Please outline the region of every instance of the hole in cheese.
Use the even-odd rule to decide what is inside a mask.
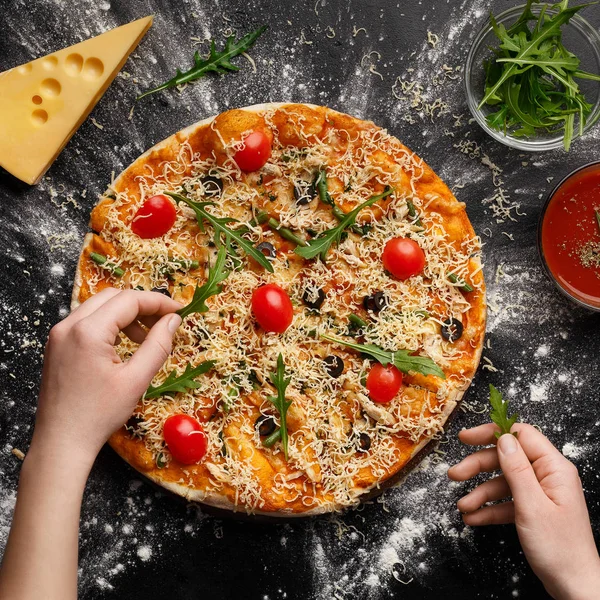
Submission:
[[[48,114],[45,110],[39,109],[33,112],[31,117],[32,121],[35,125],[41,126],[41,125],[45,124],[48,119]]]
[[[29,74],[32,70],[32,66],[29,62],[28,64],[22,65],[18,67],[16,69],[19,74],[24,75]]]
[[[74,76],[78,75],[81,71],[83,66],[83,58],[80,54],[75,53],[68,55],[65,61],[65,69],[68,74]]]
[[[83,67],[83,74],[85,78],[90,79],[95,79],[101,77],[104,71],[104,64],[100,59],[93,57],[86,59],[85,63]]]
[[[56,68],[58,64],[58,59],[54,56],[50,56],[44,57],[41,62],[42,66],[47,70],[52,70]]]
[[[37,105],[39,105],[42,103],[42,99],[41,96],[37,95],[34,95],[32,98],[32,102]]]
[[[44,96],[54,97],[60,95],[62,88],[60,83],[58,80],[51,78],[44,80],[41,84],[41,91]]]

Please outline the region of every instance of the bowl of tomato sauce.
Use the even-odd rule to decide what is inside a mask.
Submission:
[[[561,292],[577,304],[600,312],[600,160],[581,167],[564,178],[549,195],[541,213],[538,229],[538,245],[541,261],[547,273]]]

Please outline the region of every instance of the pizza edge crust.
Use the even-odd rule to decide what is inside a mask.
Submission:
[[[262,511],[258,509],[250,510],[229,500],[227,496],[213,492],[201,492],[177,483],[168,481],[154,474],[140,472],[124,453],[118,452],[109,439],[109,444],[125,462],[150,481],[182,497],[188,501],[202,504],[220,510],[251,516],[262,516],[272,518],[293,519],[343,511],[349,507],[326,504],[300,512],[282,512]],[[451,417],[456,410],[466,391],[470,386],[481,359],[487,318],[486,295],[484,287],[481,303],[481,324],[483,332],[481,342],[475,350],[471,365],[473,375],[461,387],[454,390],[448,398],[442,413],[443,430],[446,431]],[[390,487],[401,484],[416,462],[420,460],[432,438],[426,438],[413,448],[409,459],[401,469],[382,483],[374,483],[361,494],[361,502],[377,496]],[[118,175],[112,185],[117,186],[120,179],[125,177],[126,173],[153,153],[169,146],[179,136],[189,137],[199,128],[212,122],[219,115],[214,115],[200,121],[196,122],[164,139],[148,149]],[[85,249],[91,244],[94,236],[93,232],[88,232],[85,236],[76,270],[71,301],[71,312],[80,305],[79,294],[83,281],[83,272],[82,267]],[[265,103],[242,107],[240,109],[257,113],[295,104],[288,102]],[[302,102],[301,105],[311,108],[321,108],[317,105]],[[366,120],[353,117],[361,121]]]

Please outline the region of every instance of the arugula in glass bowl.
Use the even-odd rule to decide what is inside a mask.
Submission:
[[[503,143],[525,150],[547,150],[562,146],[568,150],[574,138],[583,134],[600,116],[600,34],[578,14],[587,4],[568,7],[568,0],[553,4],[540,3],[529,0],[526,5],[513,8],[495,17],[491,15],[489,25],[478,35],[469,54],[465,74],[465,81],[469,106],[477,120],[488,133]]]

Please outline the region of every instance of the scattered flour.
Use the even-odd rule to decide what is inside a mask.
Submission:
[[[535,383],[530,383],[530,402],[545,402],[547,399],[548,387],[550,385],[546,382],[542,383],[539,382]]]
[[[12,517],[16,501],[16,491],[13,489],[7,489],[3,487],[0,493],[0,548],[4,548],[8,539]]]
[[[152,550],[149,546],[145,545],[141,545],[137,550],[137,556],[144,562],[146,562],[150,560],[152,556]]]
[[[484,0],[462,0],[452,4],[451,17],[432,31],[438,37],[433,49],[426,39],[401,55],[373,24],[352,38],[352,26],[361,31],[360,13],[343,23],[347,9],[337,14],[331,2],[316,3],[317,27],[304,26],[310,45],[299,43],[299,26],[269,34],[269,44],[258,44],[250,52],[258,67],[255,75],[247,64],[240,75],[202,80],[178,93],[164,94],[134,113],[126,145],[102,141],[111,133],[91,127],[87,136],[75,136],[61,157],[69,176],[54,167],[52,178],[69,182],[62,186],[47,178],[33,191],[51,198],[43,215],[33,202],[22,202],[14,222],[0,234],[17,290],[32,289],[31,299],[24,303],[22,293],[2,290],[0,371],[10,375],[0,397],[0,412],[8,446],[26,449],[30,435],[44,343],[50,325],[67,315],[72,272],[95,196],[102,192],[113,168],[118,172],[154,141],[172,133],[175,120],[182,126],[225,109],[266,100],[316,102],[379,122],[422,155],[466,204],[476,230],[489,245],[484,252],[489,307],[488,336],[493,345],[485,353],[501,371],[481,373],[467,400],[484,407],[489,380],[506,392],[523,420],[540,425],[567,458],[578,459],[594,455],[598,430],[594,403],[582,403],[582,396],[596,397],[586,367],[590,323],[555,292],[539,268],[533,236],[540,200],[548,186],[544,174],[563,168],[564,154],[549,153],[533,164],[531,187],[510,191],[524,210],[508,204],[512,216],[497,224],[492,206],[501,178],[507,183],[522,166],[523,157],[491,141],[472,123],[464,99],[460,71],[468,46],[487,15],[490,4]],[[483,423],[486,416],[461,413],[450,427],[451,442],[440,446],[448,455],[431,455],[398,486],[372,503],[339,518],[302,525],[276,538],[276,550],[292,551],[304,538],[313,578],[314,597],[320,600],[367,597],[374,600],[389,597],[391,584],[401,597],[403,582],[431,587],[436,566],[451,551],[462,573],[472,573],[472,561],[479,551],[471,529],[464,526],[454,504],[470,485],[449,482],[445,471],[464,454],[454,436],[459,427]],[[107,469],[93,471],[82,512],[80,589],[88,599],[118,588],[119,577],[132,574],[140,564],[163,558],[163,540],[210,543],[224,536],[220,524],[191,507],[178,509],[173,500],[135,480],[124,483]],[[182,21],[162,16],[160,41],[149,42],[126,65],[132,77],[113,82],[113,99],[130,98],[173,71],[182,62]],[[78,40],[118,24],[108,1],[84,11],[68,11],[64,2],[54,2],[62,16],[50,41],[55,48],[75,31]],[[7,450],[0,451],[0,553],[6,544],[14,504],[19,461]],[[15,65],[45,53],[48,40],[23,26],[21,17],[6,13],[6,29],[19,53]],[[229,24],[222,19],[222,8],[193,0],[186,5],[196,36],[220,36]],[[390,89],[398,76],[419,85],[424,104],[412,106],[414,95],[394,97]],[[321,71],[312,54],[334,51],[345,33],[348,40],[343,59]],[[595,144],[575,144],[568,159],[576,163],[594,159]],[[113,124],[114,105],[105,101],[96,108],[100,122]],[[530,576],[521,561],[511,568],[510,588]],[[568,345],[584,366],[573,365],[561,351]],[[373,50],[382,56],[371,55],[374,70],[361,65],[361,58]],[[582,429],[590,439],[589,447],[573,444]],[[422,15],[435,25],[435,2]],[[89,182],[89,193],[68,186],[81,181]],[[600,141],[600,127],[594,128],[588,139]],[[247,22],[233,22],[232,27],[247,32]],[[327,26],[335,28],[336,39],[327,39]],[[167,106],[174,119],[159,119]],[[494,281],[498,265],[503,265],[504,276]],[[96,165],[91,173],[77,164]],[[442,145],[446,152],[433,151],[432,144]]]
[[[562,454],[568,458],[576,459],[581,457],[585,453],[585,449],[583,447],[575,445],[574,443],[568,442],[562,446]]]
[[[351,513],[342,521],[342,539],[332,540],[329,530],[321,531],[316,525],[310,544],[314,570],[316,599],[369,597],[373,599],[386,598],[391,581],[407,584],[413,581],[426,582],[428,573],[440,558],[438,545],[441,537],[459,555],[468,549],[472,541],[472,530],[463,524],[455,504],[460,495],[460,484],[449,481],[446,473],[450,465],[435,454],[430,454],[400,485],[385,492],[370,509],[368,529],[363,532],[360,525],[353,525],[356,513]],[[340,546],[361,544],[345,552],[340,552]],[[381,509],[374,514],[375,508]],[[346,535],[349,542],[345,544]]]

